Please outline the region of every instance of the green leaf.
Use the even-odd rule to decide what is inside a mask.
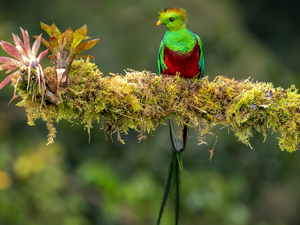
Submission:
[[[64,55],[67,51],[68,55],[71,51],[71,47],[73,42],[73,32],[71,28],[70,27],[63,33],[62,37],[63,37],[62,47],[63,53]]]
[[[62,40],[62,36],[61,32],[54,23],[51,25],[51,36],[55,36],[57,39],[59,44],[60,41],[60,44]]]
[[[85,40],[85,36],[87,32],[87,27],[85,24],[84,26],[76,30],[74,33],[73,40],[74,38],[73,43],[71,48],[72,50],[78,45],[79,45],[82,40]]]
[[[51,27],[48,25],[42,22],[41,23],[41,28],[45,31],[46,31],[49,36],[52,36],[51,31]]]
[[[60,50],[59,47],[58,42],[56,37],[52,36],[51,36],[49,40],[49,48],[53,55],[55,56],[56,53]]]
[[[99,39],[96,39],[82,43],[75,48],[72,53],[73,53],[74,57],[75,57],[82,52],[91,48],[97,43]]]

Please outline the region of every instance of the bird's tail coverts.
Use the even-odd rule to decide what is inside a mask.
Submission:
[[[169,120],[169,125],[171,142],[173,151],[177,152],[181,152],[185,150],[187,139],[187,133],[188,129],[186,125],[183,126],[183,128],[176,123],[175,119],[171,116]],[[181,136],[183,137],[180,137]]]

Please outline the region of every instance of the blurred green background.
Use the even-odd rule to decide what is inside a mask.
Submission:
[[[124,137],[126,145],[119,143],[113,134],[113,141],[106,140],[101,124],[95,123],[91,133],[91,144],[88,143],[88,134],[82,125],[63,121],[56,125],[58,134],[54,144],[47,146],[47,130],[44,122],[39,119],[33,127],[28,127],[24,109],[13,105],[5,108],[13,93],[13,88],[8,86],[0,91],[0,225],[118,225],[155,224],[162,194],[170,149],[168,126],[162,126],[148,136],[147,140],[137,143],[137,133],[133,131]],[[156,26],[158,11],[167,6],[180,6],[187,10],[189,17],[189,28],[200,36],[204,45],[206,65],[205,73],[211,80],[218,75],[243,79],[250,77],[254,80],[265,82],[273,82],[275,86],[289,87],[291,84],[300,85],[300,66],[299,62],[300,40],[300,23],[299,0],[208,0],[204,1],[190,0],[151,0],[103,1],[89,0],[39,1],[0,0],[0,40],[12,41],[11,32],[21,36],[19,25],[28,30],[30,36],[42,33],[39,22],[50,24],[54,22],[63,31],[70,27],[75,30],[87,23],[89,37],[101,39],[96,46],[87,53],[93,55],[100,70],[106,75],[110,72],[121,73],[127,68],[157,72],[156,56],[159,45],[166,28]],[[299,188],[300,152],[291,153],[281,152],[277,144],[276,133],[268,134],[268,138],[264,143],[262,135],[258,134],[251,139],[252,149],[238,142],[233,132],[225,128],[217,127],[213,132],[219,136],[212,161],[209,163],[209,152],[215,141],[215,136],[207,137],[208,145],[198,146],[195,134],[191,130],[187,150],[183,155],[184,170],[183,176],[181,224],[234,225],[300,225],[300,197]],[[161,224],[173,224],[173,206],[170,198]],[[5,71],[0,71],[1,81],[5,76]],[[48,62],[44,59],[41,65],[48,66]],[[44,31],[43,37],[49,38]],[[5,55],[1,48],[0,55]]]

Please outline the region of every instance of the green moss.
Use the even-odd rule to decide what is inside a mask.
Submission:
[[[170,113],[179,124],[185,124],[198,131],[199,143],[203,143],[205,137],[216,124],[228,126],[233,130],[240,141],[251,147],[249,141],[254,132],[262,133],[266,139],[268,131],[280,132],[279,145],[281,149],[291,152],[297,149],[299,141],[299,126],[300,122],[299,95],[296,88],[292,86],[288,89],[276,88],[270,83],[251,82],[249,79],[240,81],[219,76],[211,82],[206,78],[201,80],[193,79],[184,79],[178,76],[159,76],[146,70],[141,72],[130,70],[126,71],[124,75],[113,74],[104,77],[95,64],[82,60],[75,60],[70,71],[67,86],[60,88],[57,94],[54,68],[45,68],[45,76],[47,87],[59,100],[59,104],[54,104],[46,98],[42,100],[41,96],[32,96],[26,92],[25,84],[21,82],[18,86],[18,90],[23,100],[18,105],[26,108],[28,124],[33,125],[35,120],[41,118],[45,120],[49,132],[48,143],[52,143],[56,133],[53,122],[58,122],[62,119],[72,122],[76,119],[82,123],[89,132],[92,127],[93,122],[101,120],[108,123],[110,132],[116,132],[120,141],[124,143],[121,137],[121,133],[127,134],[130,129],[136,130],[139,134],[139,140],[145,139],[147,134],[153,131],[169,117]]]

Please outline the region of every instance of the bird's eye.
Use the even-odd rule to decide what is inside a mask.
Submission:
[[[175,18],[171,17],[168,19],[172,22],[175,20],[173,19]]]

